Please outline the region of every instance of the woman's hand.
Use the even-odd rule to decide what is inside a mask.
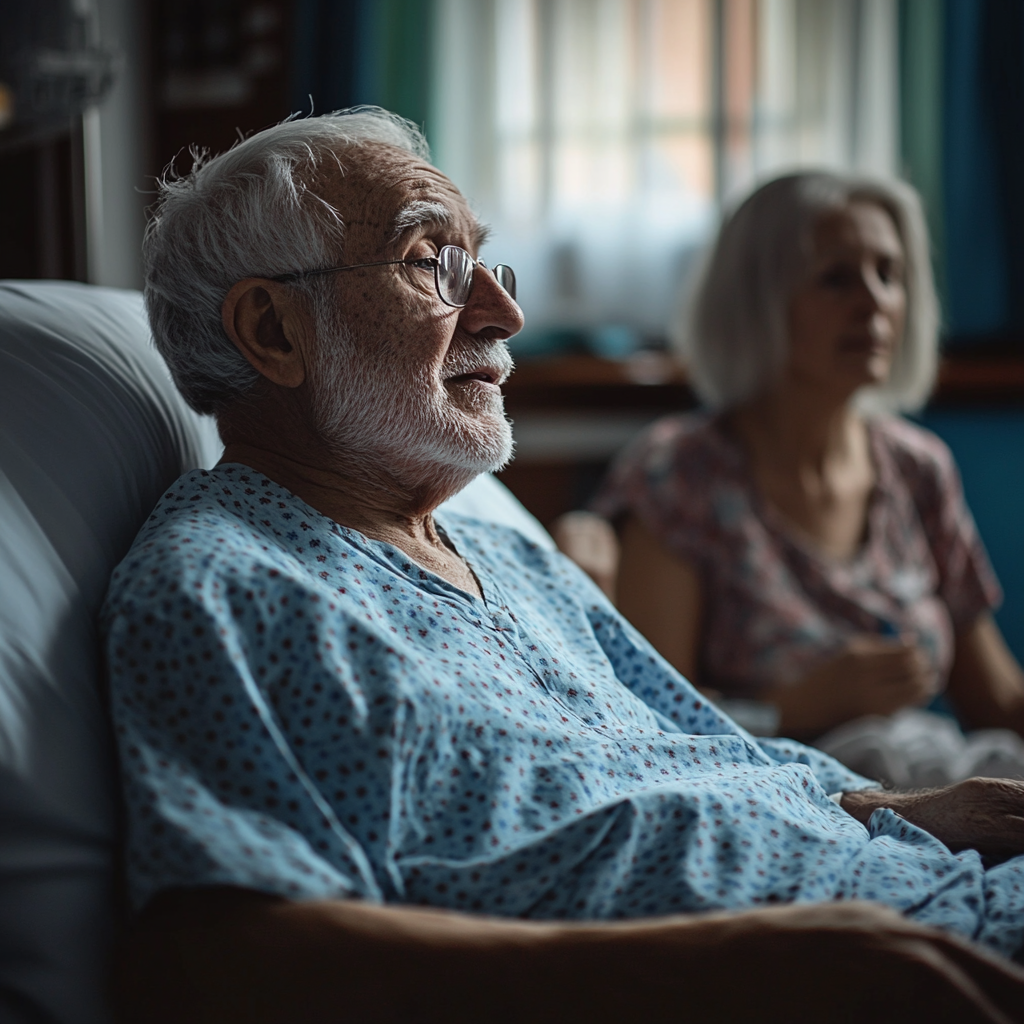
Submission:
[[[924,703],[936,692],[937,681],[924,653],[919,647],[897,638],[886,638],[873,635],[860,635],[852,638],[840,653],[814,669],[793,685],[775,687],[767,698],[779,707],[781,717],[779,730],[782,735],[818,735],[849,720],[871,714],[888,715],[904,707]]]

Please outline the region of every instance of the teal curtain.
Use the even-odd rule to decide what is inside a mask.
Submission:
[[[936,270],[943,301],[948,348],[991,346],[1024,352],[1024,4],[1019,0],[900,0],[901,151],[905,173],[924,198],[936,254]]]
[[[948,317],[952,333],[972,338],[995,335],[1009,327],[1007,244],[1004,213],[1005,197],[1001,192],[995,140],[995,112],[989,86],[991,80],[984,65],[988,4],[972,0],[946,0],[945,123],[943,151]]]
[[[933,247],[936,278],[941,295],[945,294],[944,263],[940,256],[944,249],[943,183],[942,168],[943,114],[943,74],[945,14],[943,4],[937,0],[902,0],[899,11],[900,117],[903,173],[917,188],[922,197]]]
[[[431,61],[434,9],[433,0],[296,0],[294,11],[291,93],[293,111],[310,111],[322,112],[365,103],[379,105],[398,113],[429,130]]]

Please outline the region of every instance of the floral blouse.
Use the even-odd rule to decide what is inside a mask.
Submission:
[[[697,666],[698,681],[730,696],[757,697],[760,687],[795,681],[835,653],[855,634],[911,635],[924,650],[940,680],[946,680],[952,662],[954,633],[1000,602],[1002,594],[963,496],[958,473],[949,449],[935,435],[898,417],[879,417],[868,420],[868,436],[877,479],[869,501],[866,538],[853,558],[839,561],[818,550],[760,495],[744,451],[719,416],[692,414],[664,418],[653,425],[617,459],[594,504],[594,509],[611,520],[632,512],[668,548],[697,567],[703,586],[702,643]]]

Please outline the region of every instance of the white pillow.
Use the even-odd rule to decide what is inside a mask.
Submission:
[[[56,282],[0,282],[0,1024],[43,1020],[79,1024],[107,1020],[101,987],[113,924],[116,797],[110,739],[99,687],[96,615],[112,571],[164,490],[185,470],[214,462],[219,452],[215,431],[183,404],[152,346],[139,293]]]

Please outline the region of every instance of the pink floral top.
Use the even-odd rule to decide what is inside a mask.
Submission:
[[[952,662],[954,633],[1000,602],[1001,591],[963,497],[958,473],[949,449],[935,435],[897,417],[878,417],[867,424],[877,480],[869,503],[866,541],[847,562],[832,559],[798,536],[784,518],[758,493],[744,452],[719,417],[695,414],[660,419],[619,457],[595,502],[594,509],[611,520],[632,512],[670,549],[696,566],[703,584],[703,641],[697,669],[699,684],[717,688],[728,695],[756,697],[761,686],[795,680],[837,652],[854,633],[912,634],[929,656],[940,679],[946,680]]]

